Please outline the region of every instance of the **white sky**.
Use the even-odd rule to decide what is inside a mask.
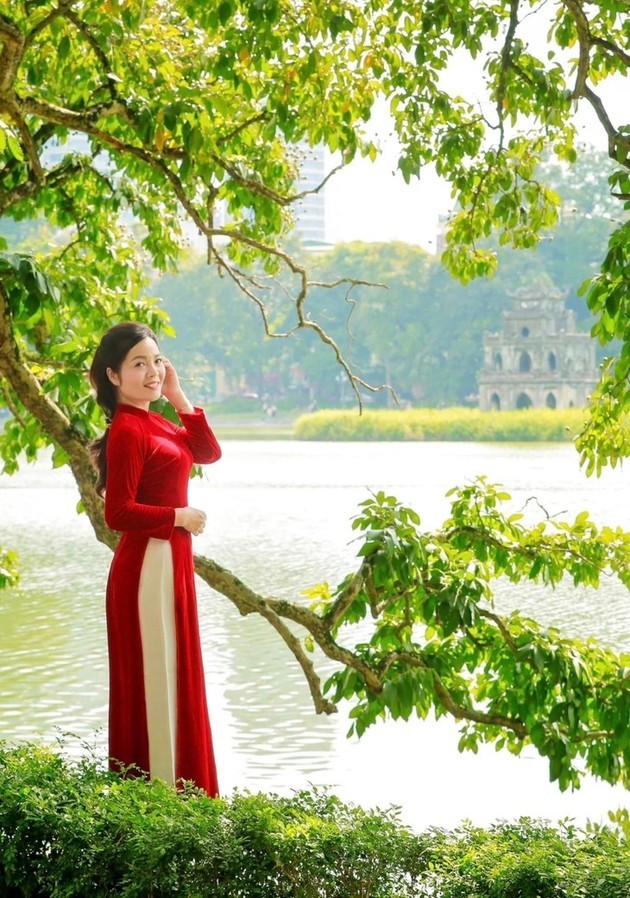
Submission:
[[[326,229],[326,240],[332,244],[357,240],[368,242],[400,241],[421,245],[429,251],[434,251],[438,224],[438,215],[449,210],[450,187],[438,179],[434,172],[427,168],[419,179],[413,179],[408,186],[397,171],[396,141],[390,140],[384,148],[381,156],[373,163],[368,160],[357,160],[336,175],[325,187]]]
[[[340,172],[327,184],[325,196],[327,241],[332,244],[357,240],[368,242],[400,241],[421,245],[430,252],[434,251],[439,215],[450,210],[450,188],[430,169],[423,170],[420,179],[413,179],[408,186],[397,171],[397,145],[388,121],[387,109],[384,105],[375,118],[375,131],[381,138],[382,155],[375,163],[360,158]],[[630,122],[630,78],[619,77],[596,86],[595,90],[602,98],[615,126]],[[590,105],[582,99],[578,110],[579,141],[601,148],[606,148],[606,135]],[[479,84],[478,64],[466,59],[450,74],[454,84],[459,81],[459,90],[470,83],[471,73]]]

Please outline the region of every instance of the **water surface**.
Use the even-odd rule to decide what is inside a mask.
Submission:
[[[546,763],[530,751],[517,758],[485,748],[476,756],[457,753],[458,734],[452,721],[378,724],[359,741],[344,738],[349,724],[343,707],[334,717],[315,716],[304,679],[290,652],[264,620],[240,615],[230,603],[199,581],[200,618],[212,723],[223,792],[241,788],[285,793],[312,783],[331,786],[342,798],[366,805],[400,805],[403,819],[418,828],[430,825],[454,826],[464,817],[481,824],[522,815],[602,819],[608,809],[627,804],[625,791],[590,780],[577,793],[562,795],[548,780]],[[533,516],[539,503],[548,514],[572,518],[586,508],[598,522],[630,527],[630,485],[624,470],[606,471],[600,479],[586,479],[580,471],[575,450],[568,444],[527,446],[451,443],[322,443],[228,441],[221,461],[191,484],[191,502],[208,510],[209,524],[195,547],[230,569],[260,593],[299,600],[303,589],[323,580],[335,583],[356,566],[357,545],[350,521],[370,490],[384,489],[417,509],[426,528],[437,528],[448,512],[447,490],[484,473],[511,491],[513,507]],[[103,602],[110,552],[95,541],[88,521],[74,512],[78,496],[69,471],[54,471],[43,461],[12,478],[0,477],[0,544],[21,551],[22,586],[0,594],[0,734],[4,739],[52,739],[69,730],[66,751],[81,752],[83,739],[104,759],[106,753],[107,677]],[[627,591],[613,579],[597,592],[564,585],[549,594],[533,586],[502,589],[498,600],[501,608],[516,607],[540,620],[560,626],[569,635],[592,636],[617,649],[630,649],[630,608]]]

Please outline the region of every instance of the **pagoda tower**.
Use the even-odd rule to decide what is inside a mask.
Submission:
[[[563,295],[556,291],[537,287],[517,290],[513,308],[503,313],[502,329],[498,332],[485,332],[483,340],[484,366],[479,375],[479,406],[482,411],[536,408],[553,408],[584,407],[598,380],[594,341],[589,334],[577,331],[574,312],[565,307]]]

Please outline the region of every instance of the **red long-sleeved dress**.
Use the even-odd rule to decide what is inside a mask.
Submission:
[[[110,766],[117,771],[131,766],[172,783],[189,779],[213,797],[219,793],[207,704],[199,631],[190,533],[174,524],[176,508],[188,506],[188,483],[192,463],[208,464],[221,458],[221,449],[200,408],[181,416],[183,427],[178,427],[158,414],[120,403],[111,424],[107,447],[107,478],[105,496],[105,519],[111,529],[123,532],[110,568],[106,603],[110,683],[109,741]]]

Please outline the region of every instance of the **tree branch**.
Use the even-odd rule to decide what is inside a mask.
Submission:
[[[6,99],[12,92],[18,67],[23,55],[25,44],[24,36],[18,27],[4,16],[0,16],[0,41],[2,48],[0,55],[0,99]]]
[[[591,44],[594,46],[600,46],[608,51],[612,55],[617,57],[625,66],[630,67],[630,54],[624,50],[619,46],[604,38],[598,37],[591,35]]]
[[[498,615],[486,609],[481,608],[477,610],[481,617],[491,621],[496,625],[504,641],[514,656],[526,662],[532,669],[536,669],[532,659],[522,654],[515,642],[504,620]]]
[[[62,186],[65,181],[70,179],[80,172],[83,167],[79,163],[63,164],[44,175],[43,181],[38,182],[31,180],[25,181],[3,194],[0,190],[0,216],[14,205],[24,200],[29,199],[39,192],[43,187],[54,188]]]
[[[630,54],[606,39],[594,37],[591,32],[589,23],[581,3],[576,0],[561,0],[572,16],[578,33],[579,55],[575,84],[571,95],[573,99],[585,98],[593,108],[608,137],[608,150],[610,158],[630,169],[630,136],[622,133],[613,125],[601,99],[587,83],[590,65],[590,55],[592,47],[596,45],[603,47],[616,56],[626,65],[630,65]]]
[[[364,586],[369,567],[369,563],[364,560],[358,570],[351,578],[346,586],[340,593],[335,601],[324,615],[323,620],[326,627],[331,630],[335,629],[341,619],[350,607]]]
[[[575,23],[578,34],[579,53],[575,84],[572,95],[573,100],[583,96],[590,65],[591,37],[589,23],[581,4],[578,0],[562,0],[565,6],[572,16]]]
[[[316,713],[334,714],[338,708],[332,703],[323,697],[321,685],[321,681],[315,670],[312,662],[305,652],[299,640],[281,619],[280,610],[286,610],[287,603],[266,599],[253,591],[229,571],[203,555],[194,554],[195,572],[212,588],[230,600],[243,616],[253,613],[258,613],[274,627],[300,664],[308,684]],[[299,622],[303,627],[305,621],[312,622],[308,611]]]
[[[510,0],[510,15],[509,24],[504,43],[501,52],[501,67],[498,87],[497,90],[497,100],[496,105],[500,131],[499,150],[502,150],[504,141],[504,105],[507,82],[507,72],[511,65],[511,54],[514,38],[518,24],[518,20],[519,0]]]
[[[48,14],[33,27],[27,36],[25,46],[29,47],[38,35],[48,27],[57,17],[66,15],[74,3],[78,2],[78,0],[58,0],[58,5],[51,10]]]
[[[421,670],[429,674],[432,678],[435,691],[442,705],[447,712],[456,719],[463,719],[484,725],[493,726],[513,731],[520,739],[524,739],[528,734],[527,728],[522,721],[499,714],[490,714],[462,706],[456,702],[442,680],[438,673],[419,656],[403,651],[389,653],[384,660],[384,669],[389,669],[392,664],[401,662],[412,668]]]
[[[104,51],[88,27],[70,7],[70,2],[68,2],[64,10],[63,14],[76,28],[88,43],[94,54],[99,62],[106,80],[105,85],[110,94],[112,100],[118,102],[119,100],[116,82],[111,76],[112,67]]]
[[[40,383],[23,361],[12,328],[12,318],[8,298],[4,286],[0,281],[0,374],[8,379],[16,395],[24,407],[35,417],[50,436],[66,453],[83,502],[98,539],[111,547],[115,544],[116,538],[104,523],[102,505],[94,490],[95,474],[89,455],[85,437],[77,431],[60,407],[45,394]]]

